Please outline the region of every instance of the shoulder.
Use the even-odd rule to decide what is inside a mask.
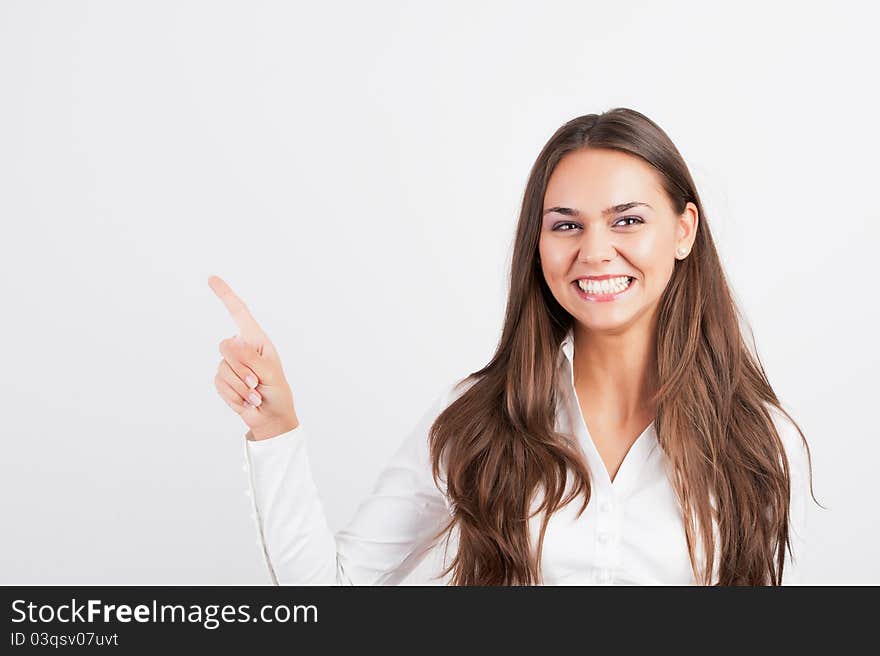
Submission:
[[[773,420],[790,465],[793,469],[797,468],[799,471],[806,465],[807,457],[807,452],[804,439],[797,427],[789,417],[782,411],[772,404],[768,404],[768,409]]]
[[[430,395],[428,403],[421,409],[421,414],[401,448],[401,450],[406,452],[422,461],[426,460],[429,432],[439,415],[466,392],[476,381],[468,377],[463,379],[456,379],[446,383],[438,388]]]
[[[798,505],[801,497],[810,496],[812,487],[812,465],[808,446],[805,439],[801,434],[798,428],[788,416],[776,407],[770,407],[770,412],[777,429],[789,467],[792,487],[793,504]]]
[[[458,378],[443,385],[434,392],[422,419],[423,422],[429,419],[433,422],[441,413],[462,396],[477,382],[475,378],[468,377],[462,378]]]
[[[808,500],[812,492],[811,471],[808,449],[804,440],[795,423],[784,413],[774,406],[769,408],[774,421],[788,461],[791,479],[790,496],[789,532],[792,560],[786,563],[783,573],[782,585],[802,582],[801,578],[799,560],[806,547],[807,529],[809,524]]]

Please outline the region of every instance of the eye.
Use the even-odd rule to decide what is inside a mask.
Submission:
[[[634,221],[637,223],[630,223],[621,227],[628,227],[639,224],[644,223],[644,221],[638,217],[632,216],[627,216],[629,217],[624,217],[615,222],[615,226],[620,221]]]
[[[629,216],[627,217],[623,217],[617,220],[614,225],[619,225],[622,227],[629,227],[644,223],[644,222],[641,218],[634,216]],[[562,232],[567,232],[572,231],[569,229],[560,229],[564,226],[574,226],[575,228],[579,227],[576,223],[570,222],[562,222],[557,224],[553,227],[553,231]],[[625,221],[629,221],[632,223],[621,224]]]

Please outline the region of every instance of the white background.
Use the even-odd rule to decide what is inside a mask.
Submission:
[[[875,269],[880,219],[876,195],[880,141],[875,10],[870,3],[760,3],[556,2],[14,2],[0,1],[0,281],[3,342],[0,584],[268,584],[242,472],[244,424],[214,391],[219,341],[238,332],[206,280],[218,273],[243,297],[282,353],[299,416],[312,435],[312,468],[334,531],[346,524],[383,464],[441,388],[486,364],[500,335],[514,227],[528,171],[543,144],[560,124],[576,116],[626,105],[644,113],[664,127],[690,165],[734,290],[752,328],[771,383],[812,444],[816,495],[829,510],[812,507],[802,578],[811,583],[880,583],[878,559],[877,298]],[[430,559],[408,581],[425,582]]]

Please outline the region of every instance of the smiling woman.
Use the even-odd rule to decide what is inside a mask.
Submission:
[[[799,427],[782,407],[757,357],[747,346],[695,184],[679,152],[659,126],[637,111],[619,108],[570,120],[550,138],[531,169],[517,226],[505,320],[498,349],[487,365],[444,390],[405,439],[348,526],[335,536],[329,529],[310,470],[307,431],[297,417],[277,352],[241,301],[219,278],[210,283],[234,316],[246,341],[224,341],[216,388],[249,426],[245,448],[259,534],[275,582],[381,584],[401,582],[443,535],[459,539],[453,559],[444,571],[455,585],[567,583],[776,585],[793,582],[791,557],[801,551],[807,494],[812,492],[809,449]]]
[[[462,536],[452,569],[455,582],[473,584],[539,582],[543,569],[555,573],[555,563],[540,557],[545,535],[553,546],[564,528],[578,522],[595,524],[596,553],[577,560],[582,570],[600,572],[595,580],[616,580],[671,583],[781,584],[787,553],[802,531],[808,447],[799,428],[782,408],[757,359],[745,346],[734,305],[694,182],[678,150],[659,126],[638,111],[619,108],[577,118],[563,125],[545,145],[531,169],[516,234],[506,319],[498,349],[490,363],[470,376],[468,389],[440,414],[430,432],[434,475],[445,469],[454,525]],[[684,539],[669,554],[686,550],[693,578],[671,567],[674,557],[648,567],[658,538],[673,546],[677,531]],[[594,493],[626,509],[627,525],[587,511]],[[541,490],[542,526],[533,526],[535,490]],[[617,472],[626,472],[627,496],[614,494]],[[583,504],[575,518],[560,510],[579,495]],[[653,443],[652,459],[632,447]],[[539,533],[535,556],[530,533]],[[610,539],[617,549],[602,550]]]

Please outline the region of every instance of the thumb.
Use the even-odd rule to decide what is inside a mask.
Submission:
[[[250,349],[249,352],[258,356],[267,361],[278,361],[280,364],[280,357],[274,345],[265,333],[262,336],[256,339],[243,336],[238,337],[246,347]]]
[[[273,344],[265,337],[256,343],[238,335],[231,342],[233,356],[243,364],[249,367],[256,375],[261,383],[265,385],[274,385],[284,380],[284,374],[278,354]]]

